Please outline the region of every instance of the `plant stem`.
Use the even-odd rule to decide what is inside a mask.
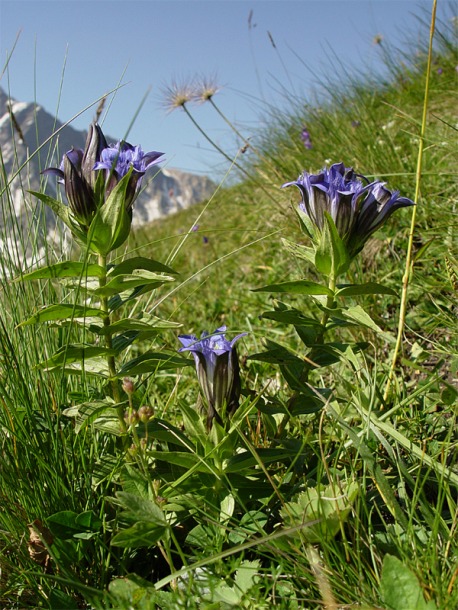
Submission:
[[[115,359],[114,355],[107,355],[107,361],[109,373],[111,380],[112,396],[116,404],[121,403],[121,398],[117,380],[116,377],[117,372]],[[111,322],[108,306],[108,300],[106,296],[101,296],[100,301],[100,308],[104,314],[103,319],[103,323],[104,327],[109,327]],[[99,254],[98,259],[99,266],[103,269],[103,273],[99,280],[99,285],[101,289],[106,285],[107,275],[107,257]],[[105,335],[105,347],[110,350],[113,348],[112,337],[111,333]],[[118,414],[124,432],[126,429],[126,425],[123,418],[122,407],[118,407]]]
[[[244,174],[247,178],[252,180],[267,196],[270,199],[276,204],[278,203],[274,197],[266,190],[265,186],[254,179],[252,175],[233,159],[228,155],[224,151],[220,146],[213,141],[197,122],[186,106],[186,104],[182,104],[183,109],[193,124],[208,142],[221,154],[232,164]]]
[[[323,345],[324,341],[324,335],[326,331],[326,326],[329,319],[329,312],[324,311],[320,323],[321,329],[315,340],[315,344]],[[328,295],[326,303],[326,309],[332,309],[334,305],[334,294],[336,286],[336,278],[333,272],[329,277],[328,282],[328,288],[332,291],[332,295]],[[291,414],[289,410],[279,425],[276,435],[278,438],[282,434],[287,424],[291,418]],[[308,381],[309,373],[311,369],[307,367],[300,377],[299,382],[306,384]],[[291,405],[300,393],[296,390],[288,402],[288,406]],[[308,361],[313,364],[313,347]]]
[[[413,266],[413,240],[416,223],[416,213],[420,190],[424,143],[427,121],[427,114],[429,95],[429,84],[431,69],[435,23],[437,0],[433,1],[430,29],[429,47],[426,74],[422,119],[420,131],[418,156],[417,156],[416,179],[414,202],[415,204],[412,209],[412,213],[405,265],[405,270],[402,283],[402,291],[400,308],[397,337],[390,369],[384,393],[384,402],[388,397],[393,379],[397,362],[402,345],[405,323],[407,307],[407,298],[409,283]]]

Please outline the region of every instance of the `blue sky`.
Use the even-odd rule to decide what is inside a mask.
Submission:
[[[0,85],[19,101],[36,101],[63,121],[68,120],[121,82],[125,84],[114,97],[103,123],[104,132],[115,138],[123,138],[145,95],[149,93],[127,138],[132,144],[141,144],[145,150],[165,151],[169,166],[210,175],[224,171],[228,163],[212,150],[181,109],[168,113],[163,105],[161,90],[172,82],[186,82],[196,75],[215,76],[222,89],[214,99],[223,112],[248,136],[262,126],[261,116],[267,104],[287,108],[289,91],[307,101],[316,85],[317,76],[335,72],[336,57],[355,71],[381,70],[380,49],[373,39],[378,35],[391,44],[402,45],[407,35],[419,31],[417,15],[430,15],[432,1],[350,0],[186,0],[123,0],[65,0],[45,1],[0,0],[0,36],[1,70],[19,37]],[[231,154],[237,149],[234,136],[208,104],[189,108],[207,133]],[[92,107],[73,122],[76,129],[86,129],[94,114]]]

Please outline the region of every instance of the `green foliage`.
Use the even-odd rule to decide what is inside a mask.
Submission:
[[[414,193],[418,124],[423,102],[425,55],[409,54],[415,63],[390,62],[391,82],[323,83],[329,96],[316,107],[296,98],[290,114],[272,113],[268,129],[252,139],[243,160],[244,181],[219,190],[211,201],[129,234],[126,252],[115,252],[131,224],[121,203],[123,182],[94,217],[89,232],[98,258],[93,260],[86,233],[79,235],[65,205],[37,192],[36,218],[45,225],[40,203],[49,206],[79,239],[80,260],[62,260],[60,250],[32,248],[32,268],[26,269],[5,252],[0,253],[0,500],[0,601],[6,607],[125,609],[226,608],[384,607],[388,610],[454,608],[458,603],[455,579],[457,512],[456,387],[455,242],[456,226],[451,87],[457,62],[448,34],[438,38],[437,59],[443,74],[432,73],[425,164],[418,213],[403,355],[389,395],[384,395],[397,324],[409,214],[400,215],[372,238],[351,266],[333,223],[328,219],[319,244],[310,245],[314,231],[306,215],[290,212],[290,195],[277,188],[306,168],[318,171],[324,159],[341,160],[366,174],[384,178],[409,197]],[[230,420],[207,430],[192,359],[177,354],[177,329],[196,334],[222,325],[250,333],[239,343],[243,400]],[[2,208],[15,218],[6,180],[1,177]],[[312,135],[314,149],[305,149],[298,138],[304,122]],[[9,239],[27,246],[23,228],[12,222]],[[43,524],[32,541],[30,526],[36,522]]]

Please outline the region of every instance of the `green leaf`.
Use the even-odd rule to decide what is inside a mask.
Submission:
[[[300,493],[295,501],[289,502],[279,511],[287,528],[319,520],[319,523],[314,524],[301,531],[308,542],[315,543],[333,538],[340,530],[341,524],[347,520],[354,502],[359,492],[359,486],[355,481],[336,485],[310,487]]]
[[[89,246],[92,251],[105,256],[110,252],[123,244],[129,236],[131,225],[131,218],[126,209],[126,193],[130,178],[133,170],[131,169],[119,182],[113,189],[104,204],[100,206],[89,228],[88,235],[88,242]]]
[[[69,345],[61,348],[49,359],[39,364],[39,368],[46,368],[60,366],[64,364],[69,364],[73,362],[82,361],[103,356],[103,357],[117,355],[115,350],[102,347],[83,346],[75,345]]]
[[[45,194],[34,191],[28,191],[40,200],[53,210],[53,211],[70,230],[80,244],[84,246],[86,243],[87,236],[84,230],[82,230],[80,226],[72,216],[68,207],[61,202]]]
[[[301,259],[306,260],[314,265],[315,263],[315,252],[314,248],[304,246],[290,241],[282,237],[281,241],[286,250],[291,254],[296,257]]]
[[[291,281],[278,284],[274,284],[251,290],[254,292],[287,293],[296,294],[319,295],[326,295],[333,296],[333,292],[327,287],[319,283],[308,280],[299,280],[295,281]]]
[[[359,325],[364,326],[374,331],[379,333],[383,333],[382,329],[380,328],[364,310],[361,306],[358,305],[353,307],[342,309],[340,312],[344,320],[347,320],[355,323]]]
[[[102,521],[91,511],[86,511],[79,514],[70,510],[56,513],[48,517],[46,522],[51,532],[56,538],[65,539],[69,539],[75,537],[79,537],[90,532],[95,533],[99,531],[102,526]]]
[[[167,530],[166,526],[148,522],[146,521],[139,521],[132,526],[119,532],[112,538],[111,543],[114,547],[131,548],[151,547],[163,537]]]
[[[261,318],[269,319],[280,322],[284,324],[291,324],[295,326],[309,326],[321,328],[320,322],[310,317],[304,315],[303,313],[296,309],[288,309],[280,311],[278,310],[265,312],[261,314]]]
[[[116,534],[112,540],[112,545],[127,548],[131,548],[148,547],[154,545],[167,531],[167,523],[163,511],[155,502],[154,498],[147,498],[131,493],[119,491],[111,501],[122,508],[121,517],[123,520],[134,524]]]
[[[239,568],[236,573],[235,580],[235,587],[243,593],[247,593],[251,587],[255,584],[259,578],[258,573],[261,564],[260,560],[255,560],[253,561],[243,560]]]
[[[372,294],[387,294],[397,296],[397,292],[393,289],[374,282],[367,282],[369,283],[350,285],[344,285],[338,286],[338,289],[336,291],[335,296],[345,297],[350,296]]]
[[[148,450],[148,456],[157,460],[166,462],[167,463],[182,467],[188,470],[192,469],[197,472],[212,473],[212,469],[208,466],[206,464],[203,458],[194,453],[174,451],[162,451]]]
[[[163,320],[158,317],[146,314],[144,314],[142,318],[136,319],[126,318],[118,321],[108,326],[98,327],[91,327],[90,330],[100,335],[114,334],[115,332],[130,331],[136,331],[144,333],[157,333],[164,329],[179,328],[183,325],[180,323],[167,320]]]
[[[77,433],[85,426],[94,421],[104,413],[108,411],[113,414],[114,408],[114,403],[105,401],[96,401],[98,402],[81,403],[83,404],[73,406],[67,409],[63,410],[63,414],[68,417],[75,417],[75,432]]]
[[[104,272],[103,268],[96,264],[89,264],[82,262],[65,261],[52,265],[47,266],[33,271],[15,279],[14,281],[43,279],[54,278],[64,278],[73,277],[77,278],[90,277],[102,277]]]
[[[411,571],[401,560],[394,556],[388,554],[384,556],[381,579],[380,583],[382,596],[385,603],[393,610],[434,610],[438,608],[432,601],[428,602],[425,601],[421,587],[417,578]]]
[[[168,266],[155,260],[144,257],[133,257],[125,260],[111,268],[107,276],[111,277],[122,274],[130,274],[135,270],[141,269],[153,272],[176,274],[178,273]]]
[[[71,229],[72,229],[72,225],[69,219],[69,210],[68,206],[57,200],[43,193],[34,191],[29,191],[30,193],[44,203]]]
[[[338,232],[334,222],[331,216],[328,212],[324,212],[324,216],[326,221],[326,229],[328,229],[328,233],[330,240],[333,272],[334,278],[348,270],[351,261],[349,255],[348,250]]]
[[[115,498],[111,498],[111,501],[123,509],[122,518],[130,522],[141,521],[153,522],[160,525],[167,525],[163,511],[156,503],[153,497],[146,498],[136,494],[123,491],[118,491]]]
[[[297,454],[296,448],[290,449],[280,449],[258,448],[256,451],[257,457],[253,455],[251,451],[244,451],[233,456],[228,460],[225,469],[225,473],[238,473],[245,469],[251,468],[255,466],[260,462],[264,464],[275,462],[282,462],[292,460]]]
[[[45,322],[52,321],[83,317],[104,317],[106,314],[99,309],[73,304],[54,304],[41,309],[29,319],[19,324],[18,327]]]
[[[149,351],[140,356],[129,361],[121,368],[118,374],[118,377],[122,377],[128,374],[133,375],[151,373],[157,370],[180,368],[180,367],[187,366],[194,364],[194,361],[188,358],[184,358],[173,353],[163,352],[155,352]]]
[[[76,518],[76,524],[80,526],[85,529],[95,532],[99,531],[103,524],[103,523],[99,517],[97,517],[93,511],[86,511],[79,514]]]
[[[175,281],[175,278],[168,276],[161,275],[142,269],[132,271],[132,274],[122,274],[117,275],[104,286],[94,290],[94,294],[99,296],[108,297],[142,286],[147,286],[151,289],[158,287],[167,282]]]
[[[298,215],[303,232],[309,237],[316,243],[317,239],[319,233],[316,226],[312,221],[308,215],[303,210],[298,207],[295,207],[296,214]]]

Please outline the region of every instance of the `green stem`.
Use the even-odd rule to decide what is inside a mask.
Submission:
[[[222,150],[208,135],[197,122],[186,106],[186,104],[182,104],[183,109],[193,124],[208,142],[221,154],[231,163],[241,171],[245,176],[253,181],[255,185],[259,187],[274,203],[278,203],[274,197],[267,191],[263,184],[260,183],[251,176],[249,172],[246,170],[233,159]]]
[[[122,401],[116,376],[117,374],[115,357],[112,355],[107,355],[107,360],[109,375],[111,379],[112,397],[117,405],[118,417],[121,424],[121,427],[124,432],[127,430],[126,424],[124,420],[123,409],[119,404]],[[111,322],[108,304],[108,300],[106,296],[101,296],[100,303],[100,308],[104,314],[103,318],[103,323],[104,327],[109,327]],[[99,285],[101,289],[106,285],[107,277],[107,257],[99,254],[98,259],[99,266],[103,269],[103,273],[99,280]],[[111,333],[105,334],[105,346],[110,350],[113,348],[112,337]]]
[[[244,143],[246,147],[249,147],[256,155],[262,162],[267,156],[260,153],[256,147],[252,145],[250,141],[246,138],[240,132],[233,123],[229,120],[215,103],[212,98],[207,99],[218,114],[234,132]],[[277,169],[269,155],[270,166],[277,175],[281,176]]]
[[[336,286],[336,278],[334,274],[330,274],[328,281],[328,288],[332,291],[332,295],[328,295],[326,303],[326,309],[333,309],[335,303],[334,298],[334,294]],[[324,342],[324,337],[328,320],[330,315],[328,311],[324,311],[320,323],[321,329],[315,341],[316,344],[322,345]],[[291,417],[289,409],[279,426],[276,434],[277,438],[282,434]],[[308,380],[309,373],[311,369],[308,366],[304,371],[299,380],[301,383],[306,384]],[[298,396],[300,392],[296,391],[292,396],[288,404],[291,405]],[[313,348],[312,350],[310,359],[313,363]]]

